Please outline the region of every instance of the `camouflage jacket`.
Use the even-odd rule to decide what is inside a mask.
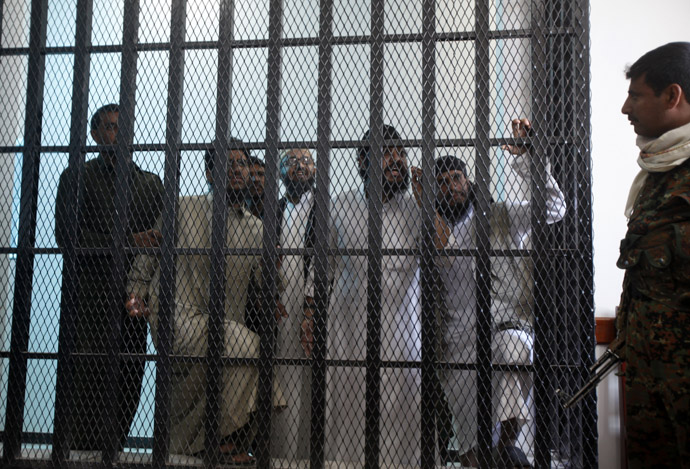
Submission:
[[[650,173],[636,200],[626,236],[621,242],[617,266],[626,271],[617,321],[617,326],[619,333],[624,330],[625,318],[631,300],[635,298],[648,299],[678,311],[690,311],[690,159],[676,169],[661,173]]]

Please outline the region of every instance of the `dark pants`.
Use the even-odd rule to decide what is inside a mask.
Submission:
[[[117,376],[111,376],[109,370],[109,358],[106,356],[90,357],[87,353],[75,355],[72,376],[72,405],[70,406],[72,418],[71,432],[72,438],[70,448],[74,450],[103,450],[112,445],[114,439],[117,449],[121,450],[125,444],[130,428],[138,407],[145,366],[144,360],[140,358],[121,357],[118,362]],[[141,319],[123,318],[119,351],[129,353],[144,353],[146,345],[146,321]],[[116,419],[115,435],[110,434],[107,424],[109,416]],[[115,387],[114,402],[110,398],[111,387]],[[107,346],[97,353],[106,354]]]
[[[629,468],[690,468],[690,440],[687,435],[690,421],[690,313],[676,311],[652,301],[632,300],[627,331],[626,402],[626,449]]]

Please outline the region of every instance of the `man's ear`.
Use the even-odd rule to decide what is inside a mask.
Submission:
[[[358,169],[362,170],[363,168],[364,170],[364,165],[365,155],[363,154],[358,154],[357,161]]]
[[[97,129],[91,129],[90,133],[93,139],[96,143],[97,144],[101,144],[99,135],[98,134]]]
[[[209,184],[212,184],[212,172],[208,169],[206,169],[205,172],[206,179]]]
[[[667,101],[667,105],[669,109],[675,108],[685,100],[685,95],[681,86],[677,83],[673,83],[668,86],[663,92],[666,96]]]

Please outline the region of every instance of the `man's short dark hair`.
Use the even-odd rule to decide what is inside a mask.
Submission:
[[[644,75],[646,84],[658,95],[671,84],[678,84],[684,92],[686,101],[690,102],[690,42],[672,42],[648,52],[641,57],[626,70],[626,78],[633,80]]]
[[[242,151],[247,159],[250,160],[252,159],[250,152],[244,145],[243,141],[237,138],[233,137],[228,137],[228,143],[230,143],[230,149]],[[204,155],[206,170],[210,172],[213,170],[213,164],[216,153],[215,146],[214,147],[215,141],[213,141],[211,147],[207,149]]]
[[[359,173],[363,180],[366,180],[370,162],[370,130],[367,130],[360,141],[360,145],[357,149],[358,161],[362,161],[362,163],[359,167]],[[384,124],[382,133],[384,142],[389,140],[398,141],[402,139],[396,129],[392,126]]]
[[[90,121],[90,128],[93,132],[99,127],[104,115],[110,113],[119,113],[119,105],[115,103],[111,103],[103,106],[96,110],[92,117]]]

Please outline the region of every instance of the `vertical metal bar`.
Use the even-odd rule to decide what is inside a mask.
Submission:
[[[24,354],[28,349],[31,306],[37,204],[40,161],[41,132],[45,66],[45,56],[42,52],[46,42],[47,18],[47,2],[43,0],[31,0],[31,11],[24,142],[24,151],[23,155],[18,240],[12,322],[6,415],[3,450],[5,462],[9,465],[20,456],[26,385],[26,378],[28,362]]]
[[[269,28],[267,70],[266,135],[266,175],[264,197],[264,226],[262,260],[263,264],[262,275],[262,311],[274,311],[277,288],[277,268],[278,220],[276,216],[278,201],[278,146],[280,138],[281,78],[281,48],[283,0],[269,0]],[[271,433],[275,347],[275,326],[272,314],[264,314],[260,337],[260,351],[257,416],[258,428],[256,444],[257,467],[267,469],[271,468],[270,449],[270,437]]]
[[[172,365],[170,361],[173,339],[173,320],[175,312],[176,244],[176,217],[178,202],[180,159],[180,152],[184,79],[184,47],[186,24],[186,0],[173,0],[171,7],[171,32],[169,58],[164,185],[164,199],[162,219],[162,228],[163,240],[161,246],[160,264],[161,274],[159,298],[160,303],[156,367],[156,403],[154,419],[153,467],[164,468],[168,457],[170,432],[170,409]]]
[[[73,85],[69,151],[69,169],[77,174],[75,187],[68,187],[67,211],[70,221],[66,222],[67,235],[66,244],[63,249],[62,305],[60,319],[58,359],[56,385],[56,398],[52,457],[53,464],[60,466],[69,457],[70,425],[70,415],[74,412],[72,396],[72,354],[74,346],[74,319],[79,308],[77,258],[75,248],[78,243],[79,195],[82,191],[84,159],[88,114],[88,99],[90,64],[89,48],[91,44],[92,20],[92,0],[78,0],[77,5]]]
[[[1,42],[3,35],[3,23],[2,19],[5,12],[4,7],[4,0],[0,0],[0,48],[3,48],[4,46]]]
[[[383,128],[384,28],[384,0],[372,0],[371,7],[370,84],[370,127],[369,184],[367,188],[368,208],[367,292],[367,320],[365,398],[365,469],[378,469],[381,449],[379,445],[380,427],[381,340],[382,274],[382,192]]]
[[[226,191],[228,173],[228,142],[230,118],[230,104],[232,88],[233,50],[231,44],[234,33],[234,0],[222,0],[220,7],[220,13],[217,87],[216,136],[213,146],[216,156],[213,166],[212,174],[214,187],[212,209],[211,256],[210,262],[211,276],[208,328],[206,410],[205,433],[205,463],[210,466],[219,460],[220,445],[219,422],[221,382],[223,372],[220,360],[223,351],[224,333],[222,326],[225,313],[226,289],[225,290],[227,261],[225,253],[227,231],[228,203]]]
[[[138,54],[136,48],[138,41],[139,11],[139,0],[129,0],[124,5],[119,113],[115,168],[116,185],[114,206],[116,210],[114,214],[118,219],[113,228],[111,267],[111,287],[108,308],[110,312],[110,335],[107,346],[108,370],[112,385],[107,388],[107,400],[110,404],[105,411],[105,434],[111,437],[104,442],[103,462],[106,467],[111,466],[115,460],[120,443],[120,432],[117,408],[120,396],[119,362],[120,364],[119,347],[122,332],[121,323],[124,307],[124,294],[126,289],[127,261],[129,254],[125,251],[128,246],[131,190],[130,162],[132,158],[131,146],[133,141],[134,127],[137,62]]]
[[[436,363],[437,359],[436,310],[434,288],[438,287],[432,279],[438,275],[435,266],[436,251],[434,246],[435,224],[435,203],[434,190],[436,183],[433,172],[435,143],[435,54],[435,33],[436,23],[435,0],[424,0],[422,5],[422,175],[423,201],[422,206],[422,242],[420,260],[422,295],[422,338],[421,401],[421,467],[427,469],[435,467],[435,405],[439,396],[435,396],[437,377]]]
[[[216,157],[213,166],[212,172],[214,188],[212,207],[211,258],[210,266],[211,274],[208,328],[206,410],[205,433],[205,465],[214,465],[219,458],[221,436],[219,432],[220,407],[223,371],[221,361],[224,337],[223,324],[226,294],[225,290],[227,261],[224,250],[226,244],[227,228],[228,206],[226,191],[228,161],[227,154],[227,134],[219,134],[214,144]]]
[[[563,364],[572,364],[576,357],[581,355],[582,344],[579,339],[580,324],[578,316],[573,310],[557,300],[565,298],[569,294],[577,296],[577,289],[557,288],[558,283],[559,265],[552,261],[548,266],[542,262],[538,271],[545,284],[540,291],[548,291],[550,296],[542,299],[538,304],[547,314],[548,331],[554,329],[556,332],[544,340],[553,348],[546,353],[551,359],[553,384],[557,385],[563,374],[558,367]],[[551,125],[549,136],[566,138],[570,141],[573,137],[570,131],[576,125],[573,114],[575,107],[571,99],[565,97],[575,97],[572,57],[569,53],[569,49],[572,45],[572,34],[557,35],[549,34],[547,41],[549,59],[551,63],[548,92],[549,107],[551,111],[548,121]],[[579,421],[581,416],[580,409],[573,411],[565,411],[556,405],[551,418],[551,450],[560,460],[564,457],[573,464],[580,465],[582,450],[582,429]],[[551,0],[548,5],[549,19],[547,23],[550,28],[568,28],[572,19],[571,8],[561,0]],[[564,161],[569,163],[574,160],[574,145],[552,145],[550,155],[555,164],[554,168],[559,168]],[[554,249],[552,230],[544,234],[550,242],[549,250]],[[569,238],[572,246],[577,246],[576,227]],[[568,324],[568,328],[562,331],[555,328],[555,324]],[[575,279],[580,273],[574,266],[569,272]],[[570,304],[575,305],[580,301],[576,298]]]
[[[576,137],[576,173],[573,178],[577,181],[575,185],[577,191],[575,197],[578,213],[574,216],[578,221],[578,242],[579,284],[578,291],[581,333],[582,341],[585,346],[582,351],[582,363],[587,369],[594,361],[595,340],[594,335],[594,307],[592,217],[592,177],[590,135],[591,131],[590,74],[590,45],[589,0],[580,0],[573,5],[579,9],[574,17],[574,29],[581,31],[577,49],[572,53],[575,64],[575,83],[572,101],[575,107]],[[592,395],[583,404],[584,421],[582,425],[583,443],[583,452],[582,467],[598,467],[598,462],[596,397]]]
[[[328,279],[328,258],[327,249],[329,245],[329,192],[331,120],[331,110],[333,18],[333,0],[320,0],[319,53],[317,125],[317,146],[316,151],[318,158],[316,187],[314,197],[314,220],[313,224],[315,236],[314,251],[315,288],[314,341],[312,356],[311,424],[310,433],[310,468],[315,469],[323,469],[325,463],[326,403],[326,378],[327,368],[326,364],[327,352],[326,347],[328,295],[329,286]]]
[[[477,384],[477,433],[478,455],[480,466],[488,465],[491,460],[492,430],[492,395],[491,380],[492,376],[491,361],[491,283],[490,234],[491,230],[489,216],[490,210],[491,154],[489,128],[490,130],[490,44],[489,33],[490,25],[489,0],[479,0],[475,3],[476,35],[475,45],[476,117],[476,186],[478,190],[475,231],[477,252],[476,256],[477,320],[476,374]]]
[[[555,414],[553,398],[554,391],[550,351],[553,338],[553,319],[544,300],[549,296],[544,282],[548,268],[544,250],[547,241],[543,225],[539,221],[545,206],[545,201],[538,188],[543,186],[545,178],[545,162],[548,161],[551,150],[548,140],[557,124],[550,116],[551,101],[548,96],[549,84],[548,78],[549,62],[553,58],[548,52],[545,32],[551,25],[550,9],[545,0],[532,0],[532,39],[531,43],[532,57],[532,92],[533,126],[538,137],[533,144],[533,156],[530,169],[532,176],[532,259],[533,263],[535,336],[534,355],[534,363],[535,375],[534,380],[536,415],[535,467],[549,467],[551,459],[550,451],[552,444],[550,431],[552,419]]]

